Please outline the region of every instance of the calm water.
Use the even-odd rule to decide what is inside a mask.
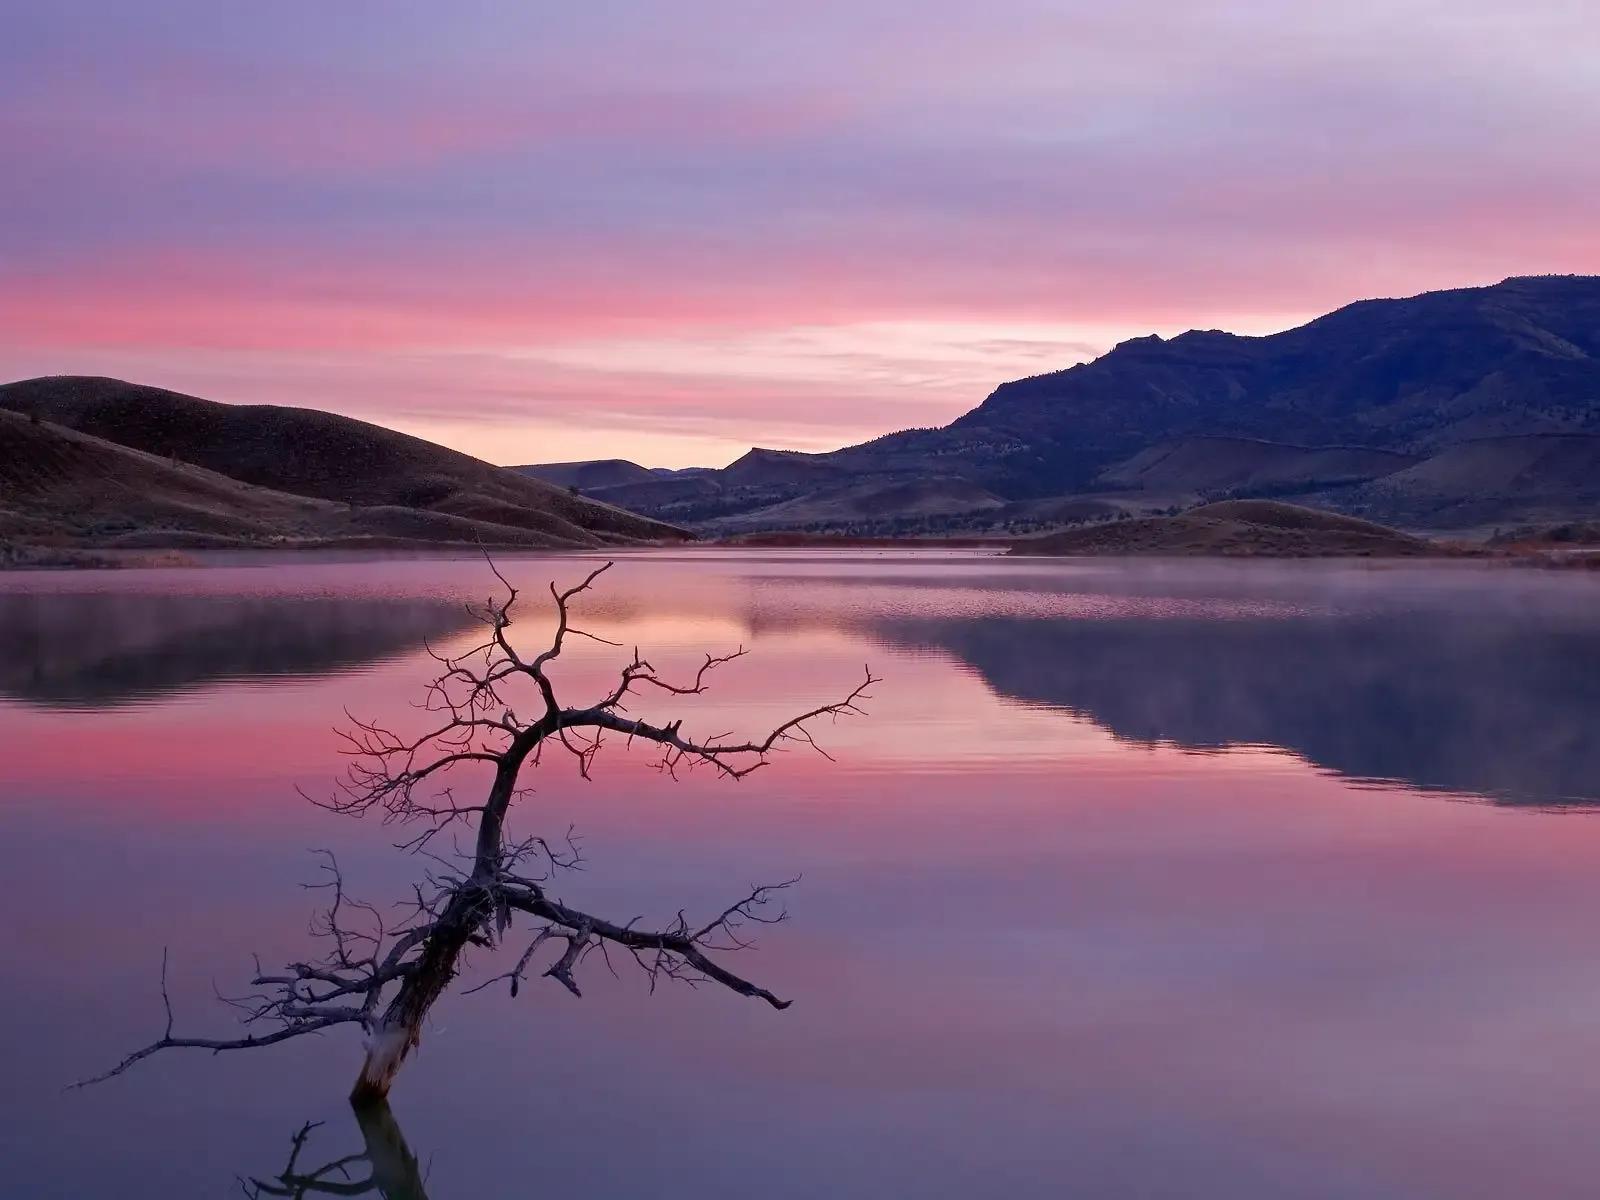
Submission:
[[[732,964],[797,1002],[784,1013],[717,991],[647,991],[640,977],[591,969],[581,1002],[552,984],[449,998],[394,1095],[395,1130],[418,1157],[429,1197],[1034,1196],[1275,1198],[1590,1197],[1600,1165],[1600,818],[1600,580],[1486,568],[1004,562],[973,555],[789,554],[629,556],[588,606],[588,626],[675,665],[742,643],[752,650],[707,698],[647,710],[705,730],[754,728],[848,689],[866,662],[884,677],[867,718],[824,731],[834,762],[796,752],[742,783],[660,778],[649,757],[612,746],[587,785],[555,758],[535,778],[537,825],[555,833],[576,822],[591,865],[563,894],[613,915],[712,911],[753,883],[803,874],[784,924]],[[221,1197],[284,1169],[294,1131],[318,1119],[298,1165],[314,1167],[368,1144],[342,1101],[359,1056],[349,1035],[215,1058],[174,1052],[87,1093],[60,1089],[160,1032],[157,972],[166,945],[179,1024],[197,1032],[232,1029],[210,992],[305,947],[313,846],[336,849],[361,895],[399,899],[424,865],[388,849],[393,831],[324,814],[297,798],[339,770],[331,728],[343,710],[400,719],[429,665],[421,650],[466,636],[458,601],[492,591],[478,562],[283,562],[267,567],[0,576],[0,863],[9,909],[0,934],[0,1193],[8,1197]],[[560,677],[574,700],[597,688],[615,652],[591,646]],[[532,593],[588,564],[554,557],[504,564]]]

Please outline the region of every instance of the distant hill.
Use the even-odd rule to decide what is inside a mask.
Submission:
[[[847,472],[824,457],[799,452],[754,448],[717,473],[721,481],[735,485],[760,486],[800,484],[809,486],[844,476]]]
[[[386,528],[388,536],[421,541],[475,541],[487,529],[500,531],[486,542],[548,546],[583,546],[685,536],[680,530],[420,439],[364,422],[316,410],[276,406],[235,406],[110,379],[62,376],[0,385],[0,407],[100,440],[100,448],[77,443],[59,445],[55,496],[68,516],[75,502],[84,514],[130,505],[153,520],[166,520],[157,510],[192,484],[185,475],[168,475],[144,488],[130,487],[117,472],[89,466],[90,459],[106,457],[105,443],[143,452],[159,466],[191,466],[283,496],[315,499],[369,512],[349,525]],[[253,493],[241,510],[223,505],[228,517],[187,515],[185,528],[209,531],[221,524],[242,536],[260,536],[255,527],[279,530],[283,501]],[[117,468],[146,476],[153,468],[120,460]],[[327,533],[320,517],[307,526],[319,537]],[[138,508],[142,495],[156,496],[153,509]],[[12,455],[13,469],[25,470]]]
[[[730,467],[698,476],[694,487],[643,494],[605,490],[599,496],[631,499],[652,516],[719,529],[772,528],[774,520],[816,525],[802,497],[875,482],[889,499],[888,484],[930,478],[960,481],[1005,504],[973,511],[966,529],[1027,519],[1070,500],[1126,492],[1113,503],[1134,511],[1228,495],[1302,495],[1321,506],[1345,507],[1380,520],[1415,518],[1410,484],[1388,489],[1376,483],[1464,443],[1536,435],[1600,435],[1600,276],[1511,278],[1497,285],[1354,303],[1298,328],[1265,337],[1246,337],[1212,330],[1131,339],[1090,363],[1001,385],[977,407],[943,428],[905,431],[822,455],[756,450]],[[1433,509],[1451,522],[1482,523],[1493,512],[1511,513],[1523,495],[1523,483],[1501,486],[1499,468],[1479,454],[1486,475],[1478,477],[1467,458],[1444,461],[1453,489]],[[908,512],[887,507],[839,528],[863,534],[904,522]],[[945,517],[941,528],[952,531],[964,524]]]
[[[738,516],[725,523],[733,533],[758,523],[787,528],[799,525],[835,525],[875,519],[881,513],[892,512],[904,518],[927,517],[995,510],[1005,502],[977,485],[962,479],[934,477],[910,480],[880,480],[871,478],[813,492]],[[708,532],[718,532],[725,524],[712,518],[702,523]]]
[[[727,493],[726,486],[709,477],[713,472],[655,473],[650,479],[633,483],[590,489],[587,494],[631,511],[663,513],[707,503],[714,505],[723,503]],[[666,521],[674,518],[662,517]]]
[[[1371,522],[1274,501],[1242,500],[1207,504],[1174,516],[1115,521],[1017,541],[1009,552],[1016,555],[1213,555],[1289,557],[1406,557],[1445,552],[1432,543]]]
[[[507,469],[562,487],[576,487],[584,491],[650,481],[657,477],[651,470],[631,461],[622,459],[604,459],[516,466]]]
[[[1514,528],[1502,531],[1489,541],[1491,546],[1536,551],[1560,551],[1600,547],[1600,521],[1558,523],[1549,525]]]

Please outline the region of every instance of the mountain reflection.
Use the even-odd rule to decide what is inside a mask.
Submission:
[[[400,654],[464,629],[470,621],[460,606],[431,599],[351,596],[273,597],[228,595],[182,596],[132,593],[50,594],[0,594],[0,694],[46,707],[109,707],[192,690],[208,682],[259,677],[327,675]]]
[[[1025,704],[1059,709],[1088,718],[1119,738],[1201,751],[1248,744],[1279,746],[1342,776],[1476,795],[1507,804],[1584,804],[1600,802],[1600,739],[1594,736],[1600,705],[1600,638],[1591,622],[1556,624],[1438,611],[1252,620],[1049,620],[996,616],[967,619],[879,619],[873,630],[891,644],[938,647],[971,664],[997,693]]]

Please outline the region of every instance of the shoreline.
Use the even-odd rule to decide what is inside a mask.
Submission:
[[[1302,562],[1383,565],[1430,564],[1475,564],[1562,571],[1600,571],[1600,546],[1551,548],[1524,546],[1441,545],[1434,549],[1398,554],[1333,548],[1289,550],[1232,547],[1185,550],[1123,548],[1050,553],[1020,548],[1014,539],[782,537],[757,536],[750,538],[581,546],[478,545],[465,543],[347,540],[248,546],[124,548],[0,545],[0,574],[113,570],[191,569],[248,566],[270,567],[281,561],[471,560],[490,554],[497,558],[615,555],[620,558],[661,551],[715,553],[806,551],[988,551],[987,557],[1016,562]]]

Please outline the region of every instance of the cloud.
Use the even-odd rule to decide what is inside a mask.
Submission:
[[[666,429],[723,419],[730,445],[786,404],[807,408],[782,428],[805,442],[828,420],[842,442],[878,413],[908,425],[947,419],[1005,377],[1068,365],[1130,334],[1197,327],[1276,328],[1363,296],[1403,294],[1539,271],[1600,271],[1599,160],[1575,149],[1600,142],[1600,24],[1575,3],[1414,0],[1333,6],[1143,0],[1116,6],[1005,0],[992,7],[878,0],[788,8],[727,2],[566,8],[469,3],[443,10],[291,3],[256,12],[174,0],[138,6],[92,1],[20,13],[0,54],[0,150],[12,166],[0,212],[0,361],[134,367],[160,360],[172,375],[213,376],[221,354],[239,391],[263,392],[317,361],[339,361],[317,390],[325,403],[406,417],[430,409],[452,356],[496,361],[494,386],[464,382],[457,394],[486,421],[549,420],[561,389],[634,397],[622,418],[648,408]],[[428,361],[435,376],[395,379],[385,359]]]

